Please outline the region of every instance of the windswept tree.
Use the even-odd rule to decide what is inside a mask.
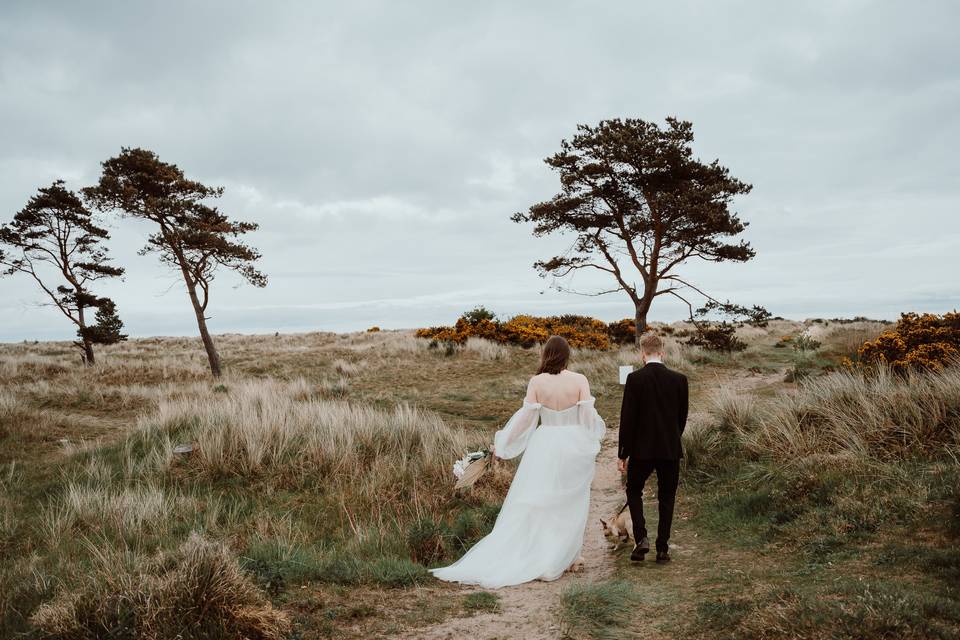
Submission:
[[[689,260],[746,262],[756,255],[749,243],[728,241],[747,227],[730,208],[733,197],[749,193],[751,186],[731,176],[716,160],[708,164],[692,157],[692,123],[667,117],[665,128],[639,119],[602,120],[597,126],[579,125],[572,141],[562,140],[560,151],[544,161],[559,173],[562,190],[551,199],[531,206],[529,211],[515,214],[512,218],[517,223],[533,222],[535,237],[555,233],[573,235],[573,244],[564,254],[534,263],[542,277],[552,277],[554,288],[590,296],[625,291],[634,305],[637,340],[646,329],[648,312],[657,296],[671,295],[685,302],[694,319],[694,299],[705,303],[698,311],[741,311],[745,308],[721,302],[678,274],[678,268]],[[614,287],[591,292],[574,291],[561,283],[580,270],[605,272],[613,281]]]
[[[76,325],[79,338],[77,344],[81,348],[83,361],[90,366],[95,360],[93,345],[97,343],[102,328],[90,324],[90,309],[109,307],[116,323],[122,324],[116,316],[114,302],[108,298],[95,295],[90,289],[90,283],[105,278],[122,276],[124,269],[110,265],[106,249],[102,243],[110,237],[108,231],[97,224],[93,214],[76,194],[65,187],[63,181],[57,180],[49,187],[40,189],[14,217],[12,221],[0,227],[0,264],[5,275],[20,273],[31,277],[63,315]]]
[[[204,202],[223,195],[223,187],[210,187],[187,178],[176,165],[163,162],[151,151],[138,148],[122,148],[120,154],[103,162],[99,184],[84,190],[85,195],[102,211],[114,210],[131,217],[147,220],[158,225],[139,254],[157,253],[161,262],[181,274],[194,312],[213,375],[218,378],[221,374],[220,357],[207,327],[210,287],[219,266],[235,271],[256,287],[266,286],[267,278],[252,264],[261,256],[255,249],[239,241],[239,237],[258,228],[256,223],[232,221],[215,207]]]

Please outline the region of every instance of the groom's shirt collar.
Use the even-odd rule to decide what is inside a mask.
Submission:
[[[663,364],[662,360],[660,358],[651,356],[652,357],[647,357],[646,362],[646,364],[655,363]]]

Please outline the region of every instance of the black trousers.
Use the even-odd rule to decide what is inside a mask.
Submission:
[[[680,460],[647,460],[630,457],[628,461],[626,494],[633,524],[634,539],[638,542],[647,535],[642,498],[644,486],[651,473],[657,471],[657,494],[659,515],[656,547],[657,551],[666,551],[668,548],[679,476]]]

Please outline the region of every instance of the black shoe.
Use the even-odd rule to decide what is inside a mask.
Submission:
[[[650,545],[649,541],[646,537],[642,537],[638,542],[631,554],[630,558],[633,561],[639,562],[644,560],[646,555],[650,550]]]
[[[658,550],[656,557],[656,564],[665,564],[670,562],[671,558],[666,550],[661,550],[663,551]]]

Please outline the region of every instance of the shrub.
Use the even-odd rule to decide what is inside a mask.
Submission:
[[[859,358],[862,364],[880,364],[887,365],[898,371],[904,371],[910,369],[941,369],[946,365],[960,359],[960,312],[950,312],[942,316],[931,314],[904,313],[893,329],[884,332],[875,340],[864,343],[858,351]]]
[[[795,338],[792,345],[794,350],[799,352],[812,351],[816,351],[822,346],[820,342],[805,334],[801,334]]]
[[[636,327],[635,320],[631,318],[628,318],[608,324],[608,333],[611,341],[615,344],[620,345],[629,344],[635,341],[635,331]]]
[[[584,316],[572,315],[541,317],[520,314],[504,322],[495,320],[490,312],[481,307],[460,316],[453,327],[433,327],[416,330],[416,337],[428,339],[437,344],[464,345],[471,338],[479,338],[503,344],[513,344],[528,348],[544,342],[552,335],[559,335],[565,338],[573,348],[605,350],[610,347],[611,339],[608,325],[600,320]]]
[[[495,314],[482,306],[478,306],[473,309],[464,313],[462,316],[466,321],[472,324],[478,323],[482,321],[488,321],[493,322],[496,318]]]
[[[546,327],[542,318],[526,315],[517,315],[502,325],[499,336],[502,341],[522,346],[528,348],[535,344],[544,342],[550,337],[550,332]]]
[[[368,334],[369,333],[376,333],[381,331],[381,330],[379,326],[373,326],[367,329]]]
[[[774,344],[774,348],[785,348],[793,343],[794,337],[790,335],[784,335]]]
[[[687,339],[686,343],[695,346],[699,346],[709,351],[714,351],[730,353],[737,351],[742,351],[747,348],[747,344],[736,336],[736,326],[727,322],[704,322],[698,324],[695,332]]]

